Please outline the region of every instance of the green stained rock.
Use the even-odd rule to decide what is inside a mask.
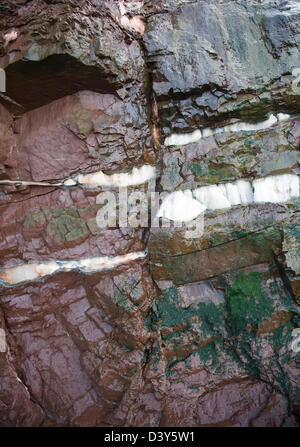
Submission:
[[[89,232],[86,224],[83,219],[79,217],[77,210],[75,207],[66,210],[56,209],[52,211],[53,213],[52,217],[46,228],[46,233],[54,237],[57,242],[70,241],[77,239],[83,236]]]
[[[162,291],[162,295],[157,303],[157,310],[159,322],[159,325],[164,333],[167,334],[167,329],[172,327],[175,332],[173,332],[171,337],[166,335],[166,339],[173,339],[176,345],[182,336],[182,331],[191,330],[195,324],[199,335],[199,341],[211,337],[213,337],[220,333],[224,332],[224,324],[225,306],[224,304],[216,305],[210,302],[203,303],[203,302],[192,304],[186,308],[183,308],[179,301],[178,296],[177,288],[174,286],[170,288]],[[218,328],[216,333],[214,328]]]
[[[262,289],[262,274],[258,272],[252,272],[247,275],[240,273],[228,293],[228,299],[230,308],[232,327],[234,334],[241,332],[246,331],[249,323],[253,327],[257,327],[258,323],[271,316],[273,309],[272,303],[270,299]]]
[[[193,174],[197,177],[202,177],[202,176],[207,174],[208,172],[208,168],[204,165],[205,166],[201,166],[199,163],[191,162],[190,164],[190,168]]]
[[[288,224],[284,225],[284,233],[283,250],[285,254],[286,261],[287,267],[291,269],[295,274],[300,275],[300,225],[292,223],[293,224]]]
[[[42,211],[38,211],[26,217],[24,221],[24,227],[26,227],[36,225],[42,225],[45,221],[46,219],[44,214]]]
[[[120,307],[126,310],[130,311],[134,311],[134,306],[130,300],[130,298],[127,294],[123,293],[116,288],[115,287],[114,294],[111,298],[114,303]]]

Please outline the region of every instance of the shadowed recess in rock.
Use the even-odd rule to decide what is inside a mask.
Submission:
[[[22,106],[21,108],[12,103],[2,100],[1,101],[10,112],[20,113],[24,113],[50,103],[55,100],[75,93],[79,91],[88,89],[100,93],[115,93],[116,89],[111,81],[107,79],[99,68],[92,66],[87,66],[75,58],[69,55],[55,54],[41,61],[28,60],[24,59],[9,65],[6,69],[7,88],[6,95]]]

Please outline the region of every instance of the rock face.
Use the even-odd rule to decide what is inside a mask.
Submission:
[[[102,1],[9,0],[0,5],[0,65],[6,72],[6,91],[0,94],[0,268],[0,426],[300,426],[299,352],[293,338],[300,327],[300,205],[299,191],[300,99],[299,35],[300,9],[297,1],[216,0]],[[116,217],[103,211],[109,201],[115,205]],[[109,223],[105,228],[98,223],[105,213]],[[126,219],[122,208],[130,195]],[[139,205],[146,200],[146,216]]]

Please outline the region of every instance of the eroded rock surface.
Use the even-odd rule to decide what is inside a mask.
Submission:
[[[299,353],[292,349],[293,330],[300,327],[300,237],[299,158],[300,130],[299,3],[294,1],[219,0],[101,1],[7,0],[0,5],[0,66],[6,70],[7,88],[0,97],[0,426],[299,426],[300,404]],[[100,228],[97,216],[105,204],[98,199],[100,193],[117,194],[120,186],[128,186],[127,193],[144,194],[147,199],[156,191],[165,195],[145,224],[140,217],[134,220],[135,204],[131,203],[127,222],[111,219],[109,228]],[[119,218],[125,196],[115,202]]]

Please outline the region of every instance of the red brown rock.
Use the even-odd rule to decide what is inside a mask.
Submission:
[[[253,203],[204,213],[204,233],[195,239],[186,238],[186,227],[151,228],[116,225],[101,229],[95,220],[100,207],[96,197],[106,190],[118,192],[118,185],[92,187],[76,183],[79,175],[101,171],[106,175],[131,172],[132,168],[156,167],[157,180],[129,187],[131,191],[145,191],[155,184],[157,192],[172,192],[246,179],[290,173],[299,175],[299,93],[297,89],[299,50],[299,12],[293,2],[263,2],[239,0],[234,2],[169,0],[156,1],[74,0],[67,2],[44,0],[7,0],[0,5],[0,67],[6,70],[7,90],[0,94],[0,402],[0,426],[210,427],[300,426],[299,357],[291,347],[294,329],[300,327],[299,310],[299,197],[282,203]],[[14,284],[4,281],[6,269],[18,266],[23,273],[28,264],[47,263],[51,260],[61,268],[32,280],[24,275]],[[93,258],[123,256],[143,252],[145,256],[108,269],[91,268]],[[165,138],[175,133],[188,134],[206,128],[209,135],[193,143],[164,146]],[[263,123],[273,113],[277,123],[262,130],[230,132],[224,126],[244,122],[251,124]],[[87,259],[91,262],[85,271],[78,263]],[[63,269],[67,260],[73,268]]]

